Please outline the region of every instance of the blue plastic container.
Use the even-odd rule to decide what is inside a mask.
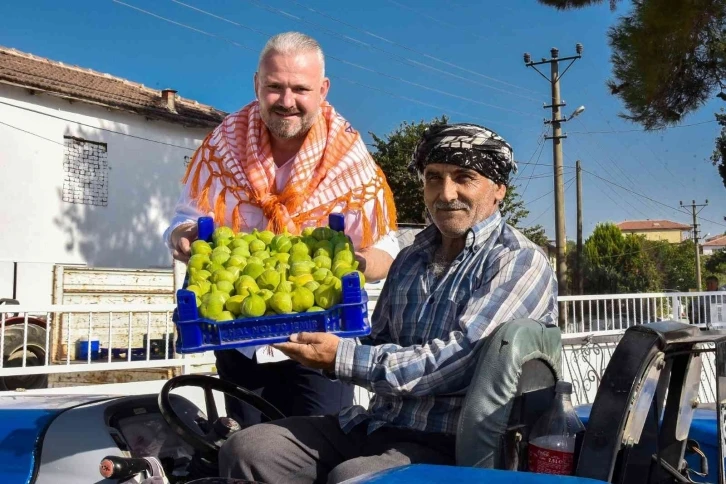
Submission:
[[[290,335],[300,332],[325,332],[335,334],[341,337],[356,337],[369,335],[370,331],[367,306],[368,296],[364,289],[360,287],[360,280],[357,274],[347,274],[342,279],[342,302],[325,311],[245,318],[219,322],[199,317],[195,293],[186,290],[189,279],[185,278],[183,289],[177,290],[177,308],[174,313],[173,320],[177,328],[176,353],[192,353],[268,344],[287,341]],[[214,230],[213,220],[208,217],[198,218],[198,235],[200,239],[209,241]],[[330,214],[329,219],[329,228],[341,232],[344,227],[344,218],[342,214]]]
[[[76,342],[76,349],[75,360],[88,360],[89,343],[87,339],[83,339]],[[91,347],[91,360],[98,360],[100,356],[100,343],[98,339],[92,339],[90,347]]]

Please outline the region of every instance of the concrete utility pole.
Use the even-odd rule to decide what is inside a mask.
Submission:
[[[696,204],[693,199],[691,204],[693,221],[692,225],[693,229],[693,238],[695,245],[696,276],[697,286],[697,291],[701,291],[701,270],[700,261],[699,238],[699,226],[697,222],[697,216],[699,212],[709,204],[707,199],[704,204]],[[684,206],[683,202],[681,200],[679,205]],[[695,210],[700,207],[700,210]]]
[[[577,243],[576,276],[576,291],[578,295],[582,295],[584,291],[584,284],[582,267],[583,249],[583,228],[582,205],[582,189],[581,166],[580,160],[576,160],[576,165],[577,208]]]
[[[561,108],[567,104],[561,100],[560,91],[560,80],[575,61],[581,58],[583,47],[579,42],[576,46],[576,56],[560,58],[558,48],[551,48],[551,58],[532,63],[530,53],[524,53],[525,66],[534,68],[538,73],[550,83],[552,96],[551,104],[542,106],[546,109],[551,107],[552,115],[551,120],[544,120],[545,124],[552,124],[552,135],[544,137],[553,141],[554,194],[555,201],[556,256],[557,264],[556,270],[558,282],[558,295],[567,295],[567,270],[565,254],[566,248],[565,214],[564,199],[563,164],[562,139],[567,137],[562,134],[561,123],[571,119],[584,111],[583,105],[576,109],[569,118],[561,117]],[[551,70],[549,79],[536,66],[550,63]],[[569,65],[560,74],[559,67],[560,61],[569,61]],[[560,326],[564,324],[564,312],[561,306],[560,315]]]

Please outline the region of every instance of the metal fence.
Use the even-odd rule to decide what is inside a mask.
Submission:
[[[30,375],[156,368],[177,368],[180,373],[188,373],[215,364],[212,352],[189,355],[175,354],[174,346],[173,304],[89,305],[0,306],[0,377]],[[631,326],[659,320],[678,320],[706,326],[726,324],[726,292],[704,293],[661,293],[559,297],[565,311],[565,327],[563,331],[563,378],[573,382],[575,403],[591,403],[612,353],[624,330]],[[705,358],[700,398],[704,402],[715,401],[714,367],[712,359]],[[371,314],[380,291],[380,284],[367,286]],[[99,351],[91,351],[97,343]]]

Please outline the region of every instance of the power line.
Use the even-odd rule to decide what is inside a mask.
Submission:
[[[388,57],[403,65],[432,70],[441,74],[478,85],[487,88],[533,101],[537,101],[536,99],[503,89],[499,88],[465,77],[458,75],[446,70],[437,68],[427,64],[387,51],[386,50],[332,30],[318,24],[273,7],[265,8],[267,10],[291,18],[300,22],[308,24],[321,31],[329,35],[340,39],[350,44],[360,47],[362,46],[382,53]],[[271,34],[194,6],[190,5],[179,0],[169,0],[179,5],[219,20],[270,38],[273,34]],[[336,60],[336,61],[360,67],[349,62],[326,53],[326,57]],[[378,73],[368,68],[364,69]]]
[[[640,194],[609,180],[606,179],[594,173],[584,169],[582,171],[591,175],[607,183],[622,189],[628,192],[658,204],[675,211],[685,213],[681,210],[675,207],[671,206],[649,197],[645,195]]]
[[[0,124],[8,127],[25,133],[45,140],[59,145],[65,147],[65,145],[64,144],[59,142],[35,133],[22,129],[16,126],[11,125],[4,122],[0,121]]]
[[[250,47],[232,40],[224,36],[199,29],[170,19],[118,0],[111,0],[113,2],[170,23],[216,39],[222,40],[241,49],[258,52]],[[393,78],[397,80],[453,97],[468,101],[503,110],[526,114],[515,110],[485,103],[479,101],[425,86],[400,78],[376,71],[335,57],[327,56],[332,59],[384,76]],[[372,87],[362,83],[337,76],[330,75],[331,78],[338,78],[371,89],[391,94],[389,92],[382,89]],[[427,105],[440,109],[442,108],[419,101],[412,101],[420,104]],[[403,99],[412,100],[403,96],[395,96]],[[466,116],[471,116],[457,111],[456,113]],[[449,110],[451,113],[456,111]]]
[[[121,132],[106,128],[98,127],[47,113],[30,108],[24,107],[1,101],[0,104],[31,112],[52,118],[80,125],[89,128],[121,135],[136,139],[142,140],[163,145],[184,149],[189,151],[193,151],[197,148],[192,148],[156,140]]]
[[[710,120],[701,122],[680,125],[672,126],[667,126],[656,130],[640,129],[617,130],[601,131],[569,131],[568,134],[601,134],[624,133],[633,132],[652,133],[656,133],[662,130],[673,129],[697,126],[707,124],[719,122],[716,120]]]
[[[515,84],[500,80],[496,78],[462,67],[458,65],[417,50],[386,38],[341,20],[317,10],[302,4],[295,0],[289,0],[293,3],[316,14],[372,37],[396,46],[403,49],[460,70],[483,78],[519,89],[537,94],[538,92]],[[275,10],[282,11],[273,7],[268,7],[255,0],[245,0],[259,7],[270,11]],[[282,14],[289,18],[292,15],[285,12]]]
[[[553,201],[546,210],[541,213],[537,216],[530,220],[529,217],[527,220],[528,224],[533,225],[540,218],[546,213],[552,209],[554,205],[554,201]],[[572,183],[575,179],[575,177],[574,177],[569,180],[569,181],[565,183],[568,186],[565,186],[565,191],[566,191],[571,187]],[[543,197],[550,194],[554,192],[554,189],[547,193],[548,194],[543,195]]]
[[[470,31],[464,31],[458,26],[441,20],[437,18],[427,14],[417,9],[407,5],[405,5],[394,0],[385,0],[399,7],[413,12],[427,19],[444,26],[456,29],[460,32],[464,32],[481,40],[489,42],[491,40]]]

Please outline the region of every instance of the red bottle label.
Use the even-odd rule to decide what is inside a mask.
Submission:
[[[572,475],[574,468],[574,454],[560,451],[542,448],[535,445],[529,444],[528,456],[529,470],[531,472],[538,473],[564,475]]]

